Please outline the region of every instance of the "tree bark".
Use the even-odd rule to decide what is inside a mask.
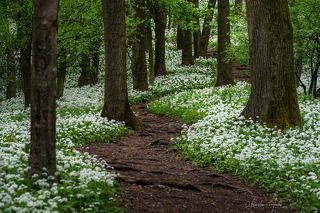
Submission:
[[[193,34],[194,53],[194,59],[198,58],[200,55],[200,37],[201,33],[200,28],[200,24],[199,17],[196,17],[196,20],[197,28]],[[198,8],[199,8],[199,0],[194,0],[195,7]]]
[[[154,62],[154,54],[153,43],[153,39],[152,30],[150,24],[149,24],[146,29],[146,47],[149,55],[148,59],[149,69],[149,84],[151,85],[153,84],[155,79]]]
[[[16,80],[16,69],[15,62],[14,53],[12,49],[8,49],[7,52],[7,83],[6,94],[6,98],[9,99],[16,97],[17,93],[16,89],[17,85]]]
[[[89,85],[95,85],[97,82],[97,76],[96,78],[97,73],[92,69],[91,68],[91,59],[89,55],[90,54],[85,53],[83,55],[82,53],[80,64],[81,72],[80,76],[78,80],[78,86],[81,87]]]
[[[251,118],[255,121],[265,122],[270,127],[276,127],[284,129],[301,124],[301,117],[298,104],[297,97],[294,69],[293,42],[292,28],[289,15],[288,0],[271,1],[267,0],[247,0],[249,20],[250,59],[251,71],[251,79],[252,87],[249,101],[242,114],[247,118]]]
[[[31,54],[32,32],[32,16],[29,10],[28,2],[23,0],[18,0],[19,6],[16,18],[17,28],[17,37],[19,40],[19,49],[20,55],[19,60],[22,79],[22,86],[24,94],[24,103],[26,108],[30,106],[31,98]]]
[[[28,41],[26,47],[20,49],[20,65],[23,82],[24,101],[25,107],[26,108],[30,106],[31,102],[31,41],[32,40]]]
[[[184,65],[189,66],[194,64],[193,56],[192,51],[192,31],[190,30],[183,30],[182,35],[182,65]]]
[[[210,10],[210,14],[204,18],[203,28],[200,40],[200,56],[201,56],[205,57],[207,54],[208,46],[211,32],[211,28],[210,24],[212,21],[214,14],[214,9],[216,4],[216,0],[209,0],[208,5],[208,9]]]
[[[177,43],[177,50],[182,50],[183,42],[183,29],[182,31],[181,27],[178,26],[177,29],[177,37],[176,35]]]
[[[33,34],[33,39],[32,43],[33,49],[33,60],[31,80],[33,81],[31,88],[32,93],[31,98],[31,148],[29,162],[30,169],[28,174],[30,179],[35,173],[43,177],[43,173],[45,173],[49,176],[55,176],[56,168],[56,102],[55,98],[56,76],[56,57],[57,35],[58,0],[35,0],[34,5]]]
[[[235,0],[235,13],[236,15],[240,15],[242,12],[243,0]]]
[[[156,39],[155,46],[155,75],[158,76],[162,75],[166,75],[165,53],[165,39],[166,21],[167,15],[165,11],[159,4],[159,2],[154,3],[156,4],[154,11],[155,32],[155,41]]]
[[[234,84],[234,80],[232,70],[232,65],[230,59],[228,59],[227,54],[227,49],[231,42],[230,41],[230,26],[228,18],[230,9],[229,6],[229,0],[218,0],[218,58],[217,56],[218,68],[217,81],[216,86],[221,86],[229,84]]]
[[[146,16],[144,10],[145,5],[145,1],[143,0],[135,0],[135,9],[137,18],[140,20],[140,25],[139,23],[136,29],[136,40],[133,44],[132,46],[133,60],[132,68],[133,80],[133,87],[135,90],[144,91],[148,90],[148,73],[146,61],[146,31],[145,22]]]
[[[64,87],[67,70],[67,54],[65,49],[61,49],[59,53],[59,61],[57,77],[57,98],[59,98],[63,97],[64,91]]]
[[[92,53],[92,58],[91,56],[92,63],[92,67],[91,67],[93,74],[93,82],[98,83],[99,77],[100,58],[100,50],[101,42],[100,40],[97,44],[93,45],[94,49]]]
[[[125,29],[125,0],[103,0],[102,3],[103,7],[104,23],[105,60],[105,96],[104,105],[101,116],[118,121],[123,121],[134,129],[137,130],[141,128],[141,124],[134,114],[129,105],[127,85],[126,66],[126,52]]]

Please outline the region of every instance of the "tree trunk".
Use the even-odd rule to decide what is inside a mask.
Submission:
[[[105,54],[105,95],[104,106],[102,112],[102,117],[108,117],[108,119],[113,119],[119,121],[123,121],[134,129],[140,129],[141,125],[139,121],[135,116],[129,105],[128,98],[127,84],[126,67],[126,52],[125,29],[125,0],[103,0],[104,30]]]
[[[182,31],[181,27],[178,26],[177,29],[177,37],[176,35],[177,43],[177,50],[182,50],[183,36],[183,29]]]
[[[197,28],[193,34],[194,51],[194,59],[198,58],[200,55],[200,35],[201,33],[200,28],[200,24],[199,17],[196,17],[196,20]],[[194,0],[195,7],[198,8],[199,8],[199,0]]]
[[[24,48],[20,49],[20,65],[23,82],[24,99],[25,107],[26,108],[30,106],[31,98],[31,40],[27,42],[27,46]]]
[[[33,55],[32,53],[33,60],[31,80],[33,82],[31,88],[32,93],[31,98],[31,147],[29,163],[30,168],[28,174],[30,179],[35,173],[43,177],[43,173],[53,177],[55,176],[56,168],[56,102],[55,98],[56,70],[57,23],[58,7],[58,0],[35,0],[34,5],[33,34]]]
[[[301,77],[301,75],[303,71],[303,56],[302,52],[297,52],[295,61],[295,72],[297,77],[296,82],[298,82],[298,81]]]
[[[152,30],[150,25],[148,25],[146,29],[146,47],[149,55],[148,59],[149,69],[149,82],[151,86],[153,84],[155,79],[154,62],[154,58],[153,41]]]
[[[8,49],[7,52],[7,81],[6,98],[8,99],[16,97],[17,90],[16,87],[17,86],[16,81],[16,71],[15,62],[14,53],[12,49]]]
[[[301,124],[301,118],[297,98],[296,86],[294,70],[293,43],[292,27],[289,15],[288,4],[287,0],[272,1],[266,0],[248,0],[249,30],[250,49],[251,79],[252,87],[249,101],[242,114],[247,118],[251,118],[256,121],[264,122],[270,127],[277,127],[283,129]]]
[[[229,84],[234,84],[234,80],[233,77],[231,60],[227,58],[227,49],[230,44],[230,26],[228,18],[229,14],[229,0],[218,0],[218,58],[217,56],[218,68],[217,81],[216,86],[221,86]]]
[[[237,15],[241,15],[242,12],[243,0],[235,0],[235,14]]]
[[[22,79],[22,86],[24,94],[24,103],[26,108],[30,106],[31,96],[31,54],[32,32],[32,16],[30,13],[28,3],[27,1],[19,0],[20,9],[18,7],[18,12],[16,17],[17,29],[17,37],[20,41],[18,45],[19,45],[20,55],[19,60]]]
[[[137,18],[142,22],[137,26],[136,31],[136,40],[133,44],[132,46],[133,60],[132,68],[133,80],[133,87],[135,90],[144,91],[148,90],[148,73],[146,61],[146,33],[145,20],[146,18],[144,10],[145,5],[145,1],[143,0],[135,0],[135,9]]]
[[[170,29],[171,29],[172,25],[172,16],[170,15],[168,15],[168,21],[167,28]]]
[[[65,49],[61,49],[59,55],[59,61],[57,77],[57,98],[59,98],[63,97],[64,91],[64,87],[66,75],[67,69],[67,56],[66,51]]]
[[[155,41],[156,39],[155,46],[155,75],[158,76],[162,75],[166,75],[165,53],[165,40],[166,20],[167,16],[165,11],[159,4],[157,1],[156,6],[154,12],[155,32]]]
[[[92,61],[92,65],[91,69],[92,71],[93,83],[94,81],[96,85],[97,84],[99,79],[99,75],[100,59],[100,47],[101,43],[99,42],[98,44],[94,45],[95,47],[95,51],[94,49],[92,55],[91,59]]]
[[[95,85],[97,82],[97,76],[96,78],[97,73],[92,69],[91,68],[91,61],[89,55],[85,53],[85,54],[82,55],[81,58],[80,64],[81,72],[80,76],[78,80],[78,86],[81,87],[89,85]]]
[[[183,30],[182,35],[182,65],[184,65],[189,66],[194,64],[193,56],[192,51],[192,34],[191,30]]]
[[[200,40],[200,56],[201,56],[205,57],[207,54],[208,46],[211,32],[211,28],[210,24],[212,21],[214,13],[214,9],[216,4],[216,0],[209,0],[208,7],[209,11],[210,9],[210,13],[209,15],[205,17],[204,21],[203,28]]]

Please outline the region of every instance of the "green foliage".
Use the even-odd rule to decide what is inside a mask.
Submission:
[[[231,28],[231,45],[228,49],[228,56],[233,60],[241,64],[249,65],[249,42],[247,25],[247,21],[245,16],[243,15],[232,15],[229,17]]]
[[[195,7],[193,1],[189,0],[161,0],[160,2],[159,0],[159,5],[166,10],[169,15],[172,19],[172,21],[176,23],[180,28],[185,30],[189,29],[194,30],[198,29],[198,27],[196,21],[196,17],[200,17],[201,15],[201,10]],[[155,2],[155,0],[150,1]]]
[[[59,25],[58,36],[59,38],[58,43],[59,51],[64,50],[68,56],[68,64],[71,65],[75,63],[81,55],[85,54],[87,55],[91,54],[98,49],[99,51],[103,38],[103,29],[102,8],[101,1],[97,0],[92,0],[88,1],[84,0],[60,0],[59,17]]]
[[[306,68],[310,69],[310,65],[308,65],[308,61],[312,58],[308,57],[308,56],[315,44],[312,38],[315,34],[320,35],[320,18],[319,20],[320,2],[317,0],[291,0],[289,6],[290,4],[291,20],[292,18],[294,37],[294,45],[295,55],[303,58],[303,63]]]

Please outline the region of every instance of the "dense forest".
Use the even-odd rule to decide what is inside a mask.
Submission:
[[[0,0],[0,212],[320,212],[320,0],[100,0]]]

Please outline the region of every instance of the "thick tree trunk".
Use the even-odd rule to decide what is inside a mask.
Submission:
[[[210,14],[204,18],[203,28],[200,40],[200,56],[206,57],[207,53],[209,42],[211,32],[211,28],[210,24],[212,21],[214,13],[214,9],[216,4],[216,0],[209,0],[208,7],[209,11],[210,9]]]
[[[232,71],[232,65],[230,59],[228,59],[227,54],[227,48],[230,44],[230,26],[228,18],[230,9],[229,8],[229,0],[218,0],[218,58],[217,56],[218,68],[217,81],[216,86],[221,86],[229,84],[234,84],[234,81]]]
[[[108,117],[108,119],[113,119],[119,121],[123,121],[134,129],[140,129],[141,125],[139,121],[135,116],[129,105],[127,85],[126,66],[126,52],[125,29],[125,0],[103,0],[102,3],[103,7],[104,23],[105,60],[105,95],[104,106],[102,112],[102,117]]]
[[[242,114],[247,118],[251,118],[256,121],[266,122],[269,127],[276,127],[284,129],[289,127],[301,124],[301,118],[297,98],[296,86],[294,70],[293,43],[292,27],[289,15],[288,4],[287,0],[269,1],[271,0],[248,0],[249,24],[250,56],[251,72],[251,79],[252,87],[249,101]]]
[[[66,75],[67,69],[67,56],[66,51],[65,49],[61,49],[59,55],[59,61],[57,77],[57,98],[59,98],[63,97],[64,91],[64,87]]]
[[[196,20],[197,28],[193,34],[194,53],[194,59],[198,58],[200,55],[200,36],[201,38],[200,24],[199,17],[196,17]],[[194,0],[195,7],[198,8],[199,8],[199,0]]]
[[[154,62],[154,58],[153,41],[152,30],[150,24],[146,29],[146,47],[149,55],[148,59],[149,69],[149,84],[151,85],[153,84],[155,79]]]
[[[6,94],[6,98],[8,99],[16,97],[17,93],[16,88],[17,87],[16,80],[16,70],[14,54],[13,50],[9,49],[7,51],[7,83]]]
[[[97,73],[92,69],[91,68],[91,63],[90,56],[86,54],[83,54],[81,57],[80,65],[81,71],[80,78],[79,76],[78,82],[78,86],[80,87],[90,85],[95,85],[97,82],[97,76],[96,78]]]
[[[57,28],[58,0],[35,0],[34,5],[33,34],[33,55],[33,60],[31,80],[33,81],[31,88],[32,93],[31,98],[31,149],[29,163],[29,179],[35,174],[39,174],[41,178],[45,172],[48,176],[55,176],[56,168],[56,102],[55,98],[56,70],[57,69],[56,62]]]
[[[136,15],[139,20],[141,20],[141,23],[137,26],[136,33],[136,42],[134,42],[132,46],[133,54],[132,75],[133,73],[133,87],[135,90],[144,91],[148,90],[148,73],[146,61],[146,31],[145,22],[144,22],[146,18],[144,10],[145,6],[145,1],[143,0],[135,0],[135,7]]]
[[[159,4],[157,1],[156,6],[154,12],[155,32],[155,41],[156,39],[155,46],[155,75],[158,76],[162,75],[166,75],[165,53],[165,40],[166,20],[167,16],[165,11],[164,10]]]
[[[184,65],[189,66],[194,64],[193,56],[192,51],[192,31],[190,30],[183,30],[182,35],[182,65]]]

